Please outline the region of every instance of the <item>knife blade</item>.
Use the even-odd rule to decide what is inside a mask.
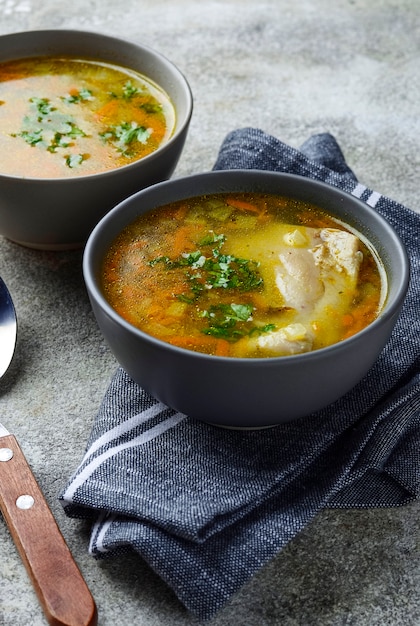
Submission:
[[[95,626],[97,622],[97,610],[95,602],[79,569],[71,553],[15,437],[0,422],[0,509],[27,570],[49,624],[56,626]]]

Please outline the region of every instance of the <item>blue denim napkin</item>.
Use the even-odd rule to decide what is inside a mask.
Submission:
[[[298,151],[257,129],[247,128],[229,133],[222,145],[214,169],[247,168],[290,172],[324,181],[359,197],[385,217],[401,235],[411,260],[412,278],[405,305],[390,341],[362,382],[347,395],[325,409],[293,423],[258,431],[222,430],[182,415],[156,401],[135,384],[121,368],[115,373],[96,418],[85,455],[59,497],[68,516],[93,520],[89,550],[96,558],[115,557],[134,549],[169,584],[187,609],[200,618],[209,619],[252,576],[282,549],[324,507],[394,507],[410,502],[420,495],[420,402],[419,385],[420,326],[419,233],[420,215],[362,185],[348,167],[336,140],[330,134],[313,135]]]

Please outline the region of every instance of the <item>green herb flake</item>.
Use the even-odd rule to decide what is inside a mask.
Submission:
[[[255,326],[250,330],[249,335],[252,336],[259,335],[270,332],[276,330],[276,325],[272,323],[270,323],[263,326]]]
[[[244,336],[249,334],[249,330],[243,327],[244,323],[252,321],[253,306],[249,304],[239,304],[233,303],[231,304],[212,305],[208,310],[202,312],[201,316],[209,320],[209,325],[202,330],[203,334],[210,335],[219,338],[223,338],[229,340],[236,340]],[[237,326],[238,323],[242,323],[242,327]]]
[[[26,141],[29,145],[34,146],[39,143],[43,141],[42,129],[37,129],[33,131],[22,131],[16,134],[12,134],[12,137],[20,137]]]
[[[123,89],[123,98],[128,100],[132,98],[140,93],[139,89],[133,85],[131,81],[128,81],[124,84]]]
[[[161,112],[162,112],[162,105],[159,103],[143,103],[138,107],[143,110],[148,114],[157,114]]]
[[[245,322],[250,320],[252,316],[253,309],[252,305],[246,304],[234,304],[234,303],[230,305],[230,317],[236,321],[245,321]]]
[[[52,153],[56,152],[58,148],[67,147],[71,144],[71,140],[67,136],[62,134],[63,133],[56,132],[47,147],[47,150]]]
[[[68,122],[62,127],[64,132],[55,132],[47,148],[48,151],[54,153],[59,148],[67,147],[73,145],[73,140],[77,138],[86,136],[86,134],[79,128],[72,123],[73,122]]]
[[[47,98],[42,98],[34,97],[29,100],[35,107],[40,116],[43,117],[49,115],[56,110],[55,108]]]
[[[90,101],[94,100],[92,93],[89,89],[83,88],[78,91],[72,94],[68,94],[60,98],[66,103],[69,104],[78,104],[83,102]]]
[[[85,137],[87,136],[85,132],[74,124],[75,123],[69,122],[69,128],[66,134],[73,139],[77,138],[78,137]]]
[[[73,154],[71,155],[67,155],[65,159],[66,165],[70,168],[74,168],[80,166],[82,162],[86,159],[85,155],[79,154]]]
[[[247,304],[239,304],[233,303],[229,304],[212,305],[208,310],[200,311],[200,317],[207,319],[209,323],[201,332],[204,334],[234,342],[245,336],[251,337],[256,335],[260,335],[275,330],[275,324],[267,324],[264,326],[259,326],[252,324],[253,305]]]
[[[152,133],[151,130],[137,124],[137,123],[133,121],[131,122],[125,122],[119,125],[112,126],[100,134],[100,136],[104,141],[113,143],[118,151],[119,151],[124,155],[129,156],[130,154],[127,150],[127,146],[137,141],[143,144],[147,143],[148,140]]]

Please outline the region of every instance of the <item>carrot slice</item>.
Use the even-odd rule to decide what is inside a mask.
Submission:
[[[101,120],[107,119],[111,119],[115,116],[117,112],[119,107],[119,103],[117,99],[109,101],[96,111],[95,117]]]
[[[226,203],[230,206],[239,210],[251,213],[257,216],[259,222],[263,222],[268,220],[268,215],[265,207],[260,207],[255,204],[249,202],[244,200],[232,197],[226,197]]]
[[[167,342],[177,346],[192,350],[214,354],[220,356],[228,356],[229,350],[229,344],[226,340],[204,336],[200,337],[192,336],[175,336],[164,338]]]
[[[354,317],[352,314],[348,313],[348,314],[343,315],[342,319],[342,323],[344,327],[348,328],[352,326],[354,326],[353,325],[355,321]]]
[[[230,350],[230,345],[228,341],[222,339],[218,339],[217,341],[217,345],[215,353],[215,355],[220,356],[229,356]]]
[[[243,200],[232,197],[226,197],[226,203],[234,208],[245,211],[249,211],[259,215],[261,214],[261,211],[256,205]]]
[[[172,245],[172,251],[171,256],[175,258],[179,257],[183,253],[192,251],[197,247],[197,243],[194,241],[198,234],[201,229],[201,225],[186,225],[180,227],[176,229],[173,240]]]
[[[185,217],[188,211],[189,206],[185,203],[182,203],[179,207],[174,213],[174,218],[177,220],[182,221]]]

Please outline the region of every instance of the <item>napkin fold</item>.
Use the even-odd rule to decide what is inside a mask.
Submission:
[[[411,263],[412,276],[406,301],[392,337],[371,370],[353,390],[327,408],[302,419],[267,430],[251,431],[227,430],[204,424],[162,405],[143,390],[120,368],[115,372],[95,420],[85,455],[59,496],[69,517],[92,519],[92,530],[89,550],[97,559],[120,555],[134,549],[173,589],[186,608],[201,619],[210,619],[244,583],[280,551],[322,508],[383,507],[402,506],[420,495],[420,345],[419,214],[361,184],[346,163],[340,147],[330,134],[314,135],[297,150],[256,128],[243,128],[230,133],[223,142],[214,169],[248,168],[289,172],[325,181],[362,199],[393,225],[405,244]]]

